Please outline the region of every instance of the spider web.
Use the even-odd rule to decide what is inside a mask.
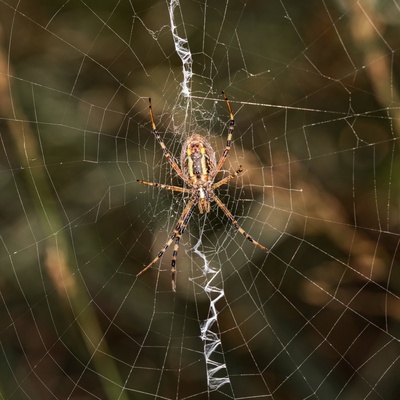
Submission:
[[[164,1],[0,0],[0,186],[1,344],[0,397],[4,399],[381,399],[399,398],[400,339],[399,324],[399,102],[400,6],[398,1],[312,1],[272,0],[263,2],[170,0]],[[138,184],[137,179],[182,186],[152,134],[147,101],[151,96],[157,128],[178,164],[182,141],[195,131],[207,137],[219,158],[225,146],[229,119],[221,89],[230,97],[236,123],[231,150],[217,181],[243,166],[246,173],[217,189],[218,195],[243,228],[270,251],[266,253],[239,235],[215,202],[209,215],[200,215],[196,210],[182,238],[177,259],[177,293],[171,292],[171,248],[151,270],[137,278],[136,274],[156,256],[175,227],[189,196]]]

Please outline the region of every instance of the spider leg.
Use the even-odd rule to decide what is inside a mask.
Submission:
[[[240,165],[237,171],[234,173],[226,177],[218,182],[213,184],[212,186],[212,190],[213,190],[221,186],[226,183],[232,179],[241,175],[244,171],[242,165]]]
[[[152,110],[151,98],[149,98],[149,110],[152,127],[152,131],[157,141],[160,145],[163,151],[164,155],[172,167],[180,177],[185,181],[185,177],[178,165],[173,158],[171,154],[165,145],[163,140],[157,130]]]
[[[230,103],[225,93],[222,91],[223,96],[227,106],[230,117],[228,133],[228,135],[225,149],[223,153],[220,158],[216,168],[215,169],[211,174],[211,179],[215,177],[222,167],[227,157],[230,150],[232,138],[233,133],[235,124],[234,119],[234,117]]]
[[[144,268],[136,275],[139,276],[142,274],[155,264],[164,254],[173,241],[175,240],[174,250],[171,265],[172,287],[175,291],[175,266],[177,253],[179,246],[180,237],[181,237],[185,229],[190,218],[196,203],[191,199],[187,204],[180,217],[169,239],[160,250],[156,257]]]
[[[171,279],[172,289],[175,293],[176,289],[176,272],[175,274],[176,269],[175,268],[177,255],[178,253],[180,240],[183,233],[190,219],[194,209],[195,205],[194,203],[183,220],[176,236],[175,241],[171,263]]]
[[[241,228],[234,217],[221,200],[215,195],[214,196],[214,200],[221,209],[230,220],[233,226],[248,240],[263,250],[267,252],[270,251],[265,247],[252,238],[248,233]]]
[[[160,188],[161,189],[166,189],[171,191],[175,191],[185,193],[191,193],[191,191],[190,189],[174,186],[163,184],[158,183],[154,182],[150,182],[142,180],[137,180],[139,183],[151,186]]]

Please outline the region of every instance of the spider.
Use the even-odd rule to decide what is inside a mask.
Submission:
[[[227,106],[230,118],[226,147],[217,164],[213,149],[207,140],[199,134],[193,134],[183,143],[180,160],[181,168],[176,162],[164,143],[156,127],[152,109],[151,98],[149,98],[149,111],[152,127],[152,131],[157,141],[160,145],[166,158],[179,177],[183,180],[187,187],[181,187],[141,180],[137,180],[139,183],[159,188],[182,193],[186,193],[190,195],[189,199],[170,237],[153,260],[136,275],[138,276],[144,273],[162,257],[170,245],[174,242],[171,266],[172,290],[176,291],[175,269],[180,240],[196,206],[201,214],[210,212],[212,201],[220,207],[231,223],[246,239],[266,252],[270,251],[251,237],[246,231],[241,228],[235,218],[215,193],[216,189],[244,172],[241,164],[237,171],[217,182],[214,182],[217,173],[221,170],[230,150],[235,123],[231,106],[226,94],[221,91]]]

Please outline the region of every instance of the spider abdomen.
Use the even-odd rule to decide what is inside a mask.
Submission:
[[[210,180],[209,176],[210,172],[214,170],[216,166],[215,154],[209,142],[202,136],[198,134],[194,134],[187,139],[182,146],[181,161],[182,170],[185,176],[192,184],[199,180],[204,181]]]
[[[189,157],[190,161],[189,161],[191,166],[189,172],[192,175],[196,175],[196,176],[200,175],[204,175],[208,174],[207,167],[205,161],[205,155],[200,153],[201,152],[193,152],[195,153],[191,153]]]

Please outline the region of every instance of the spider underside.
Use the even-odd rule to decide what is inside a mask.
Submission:
[[[228,134],[226,146],[217,164],[215,154],[209,142],[202,136],[198,134],[193,134],[183,143],[181,154],[181,168],[176,162],[167,148],[157,130],[152,111],[151,99],[149,99],[149,110],[153,134],[160,145],[166,158],[179,177],[183,180],[187,187],[180,187],[141,180],[137,182],[144,184],[177,192],[190,194],[190,197],[170,237],[153,260],[136,275],[139,276],[147,270],[162,257],[170,245],[174,242],[171,266],[172,290],[176,291],[175,269],[180,240],[196,206],[199,208],[200,213],[209,213],[211,203],[215,202],[229,219],[231,223],[244,237],[255,245],[268,253],[268,249],[259,243],[240,227],[234,217],[224,204],[213,191],[217,188],[242,174],[244,170],[240,164],[237,171],[217,182],[213,181],[222,167],[229,153],[235,124],[234,117],[230,103],[226,95],[222,91],[230,117]]]

